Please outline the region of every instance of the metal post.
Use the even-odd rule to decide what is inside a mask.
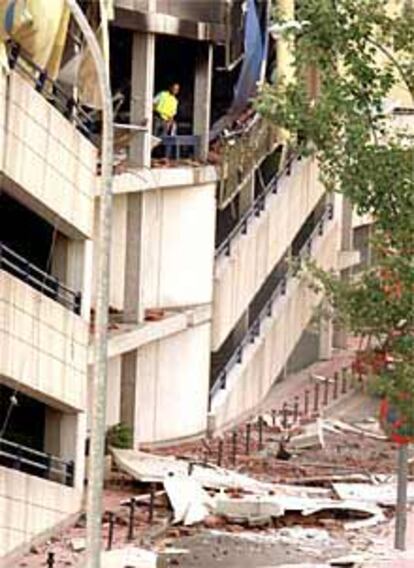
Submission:
[[[317,381],[316,380],[314,387],[314,411],[316,414],[319,410],[319,399],[320,387],[320,383]]]
[[[258,443],[258,449],[261,450],[263,449],[263,417],[260,415],[258,418],[258,434],[259,438]]]
[[[150,494],[149,511],[148,520],[149,524],[152,524],[154,516],[155,500],[155,484],[151,482],[150,489]]]
[[[348,368],[344,367],[342,369],[342,391],[341,389],[342,394],[346,394],[347,392],[347,369]]]
[[[101,193],[99,217],[99,239],[96,244],[98,261],[97,266],[95,339],[94,350],[92,392],[92,406],[89,474],[87,504],[87,543],[86,564],[87,568],[101,568],[101,536],[105,423],[107,369],[107,346],[109,291],[112,196],[113,142],[113,119],[112,96],[107,66],[97,39],[86,17],[76,0],[64,0],[83,35],[93,58],[97,73],[97,77],[102,101],[102,118],[103,122],[101,164]]]
[[[304,412],[305,416],[308,416],[309,412],[310,393],[309,389],[306,389],[304,393]]]
[[[250,451],[250,445],[251,429],[251,425],[252,424],[248,423],[246,425],[246,455],[249,455]]]
[[[271,412],[272,423],[272,427],[275,428],[276,424],[276,417],[277,413],[275,409],[272,409]]]
[[[221,438],[218,443],[218,449],[217,460],[217,464],[220,468],[222,464],[223,454],[223,441]]]
[[[112,549],[114,532],[114,527],[115,517],[114,512],[110,511],[108,514],[109,518],[108,536],[107,549],[108,551]]]
[[[407,511],[407,496],[408,474],[408,444],[402,444],[399,446],[398,457],[398,473],[397,502],[396,511],[395,534],[395,548],[399,550],[406,550]]]
[[[232,434],[232,463],[234,467],[236,465],[237,453],[237,430],[234,430]]]
[[[283,402],[282,413],[282,427],[286,429],[288,425],[288,406],[286,402],[284,404]]]
[[[55,562],[55,553],[53,552],[48,552],[47,555],[47,568],[54,568]]]
[[[135,511],[135,499],[131,498],[129,505],[130,509],[129,514],[129,520],[128,537],[127,537],[129,541],[132,541],[134,537],[134,531]]]
[[[339,376],[338,372],[335,372],[334,375],[334,383],[333,394],[333,398],[335,401],[338,397]]]
[[[293,421],[295,424],[298,420],[299,416],[299,397],[297,396],[294,397],[293,416]]]
[[[329,401],[329,379],[327,378],[325,378],[324,383],[324,393],[323,402],[323,406],[327,406]]]

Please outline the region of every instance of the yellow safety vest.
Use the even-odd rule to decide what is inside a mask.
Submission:
[[[155,111],[160,115],[163,120],[170,120],[174,118],[177,113],[178,105],[178,101],[176,97],[168,91],[163,91],[157,96],[155,106]]]

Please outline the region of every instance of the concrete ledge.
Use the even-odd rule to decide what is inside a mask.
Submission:
[[[146,168],[130,168],[127,172],[114,176],[113,191],[114,194],[123,194],[155,190],[156,189],[173,189],[181,187],[202,185],[212,183],[217,183],[219,179],[217,169],[213,166],[201,166],[197,167]],[[101,182],[100,177],[96,186],[96,197],[100,196]]]
[[[161,320],[152,322],[145,322],[136,325],[130,324],[121,324],[119,328],[110,334],[108,345],[108,358],[112,358],[134,350],[150,343],[170,336],[192,327],[199,326],[211,320],[211,305],[207,304],[178,311],[175,313],[171,313]],[[88,362],[89,366],[93,364],[93,345],[89,345]]]

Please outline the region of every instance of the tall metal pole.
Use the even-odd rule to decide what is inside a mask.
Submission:
[[[102,495],[103,485],[105,418],[107,370],[107,335],[108,319],[111,223],[112,201],[113,130],[113,115],[110,83],[105,61],[96,37],[83,12],[75,0],[65,0],[84,37],[95,63],[102,102],[103,125],[101,167],[101,191],[99,221],[99,238],[96,244],[98,253],[96,299],[96,311],[94,357],[92,401],[93,399],[92,412],[89,469],[89,479],[87,503],[87,555],[86,564],[87,568],[100,568],[101,542]]]
[[[395,533],[395,548],[399,550],[405,550],[406,548],[407,511],[407,496],[408,474],[408,444],[401,444],[398,453],[398,477],[397,500],[396,512]]]

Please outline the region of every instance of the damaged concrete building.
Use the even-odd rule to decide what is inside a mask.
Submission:
[[[115,110],[116,157],[114,183],[107,402],[107,427],[122,423],[132,430],[134,448],[188,439],[228,427],[255,410],[275,382],[285,378],[291,368],[330,356],[333,341],[344,340],[326,321],[317,331],[309,325],[321,298],[293,273],[291,260],[310,257],[325,269],[346,270],[360,257],[353,249],[353,217],[339,195],[328,195],[319,180],[316,160],[299,157],[290,148],[285,134],[255,113],[250,100],[260,82],[291,73],[291,42],[268,36],[270,0],[215,0],[195,2],[183,0],[113,0],[109,58]],[[88,55],[62,0],[55,2],[57,14],[35,33],[44,34],[52,48],[41,50],[36,42],[31,46],[17,25],[4,45],[7,53],[0,76],[0,213],[0,557],[12,555],[80,510],[83,493],[91,377],[94,304],[94,241],[98,240],[97,219],[99,204],[99,114],[72,75],[88,74]],[[173,83],[181,84],[176,133],[153,140],[153,97]],[[96,30],[98,26],[95,3],[80,2]],[[294,0],[279,0],[279,7],[287,18],[294,18]],[[46,4],[33,0],[27,4],[35,16]],[[316,89],[315,77],[310,74],[309,89]]]

